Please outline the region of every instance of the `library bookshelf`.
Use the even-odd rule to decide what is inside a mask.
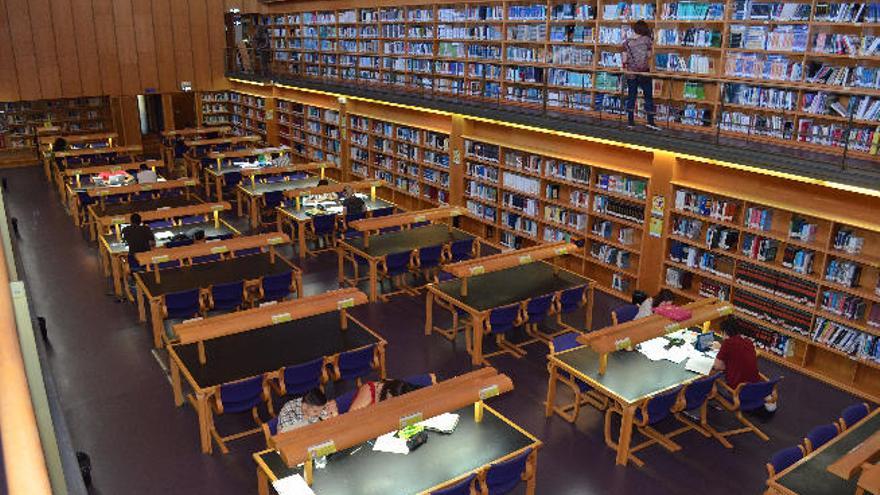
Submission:
[[[733,302],[736,315],[765,356],[876,399],[880,396],[880,232],[880,223],[811,209],[807,203],[793,204],[771,201],[762,196],[736,193],[731,190],[685,181],[673,181],[674,198],[668,221],[664,267],[664,286],[684,298],[716,297]]]
[[[219,91],[217,92],[204,92],[200,93],[200,116],[199,121],[202,126],[215,126],[230,125],[232,122],[233,111],[230,99],[231,93],[226,91]]]
[[[620,114],[624,111],[625,77],[621,68],[621,45],[634,21],[643,19],[653,28],[655,41],[653,61],[657,119],[673,127],[749,138],[799,147],[867,156],[876,155],[880,133],[880,11],[876,4],[798,0],[767,2],[739,0],[693,2],[645,1],[620,2],[547,0],[380,6],[258,15],[255,21],[269,29],[274,72],[282,75],[389,85],[402,90],[446,93],[512,105],[543,106],[561,111]]]
[[[58,127],[61,135],[96,133],[112,131],[114,127],[109,98],[105,97],[81,98],[0,103],[0,163],[35,162],[37,146],[37,128],[52,126]]]

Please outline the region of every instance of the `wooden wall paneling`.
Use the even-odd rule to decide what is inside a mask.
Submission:
[[[104,94],[102,87],[102,74],[105,70],[99,62],[99,54],[97,45],[92,0],[69,0],[72,13],[76,49],[78,65],[78,73],[82,88],[82,93],[87,96],[93,96]]]
[[[171,10],[170,2],[177,0],[152,0],[153,30],[157,62],[158,82],[158,88],[160,92],[171,92],[179,90],[175,59],[175,41],[172,27]]]
[[[55,46],[60,74],[61,91],[64,97],[75,97],[83,94],[83,88],[81,79],[77,48],[78,40],[75,33],[71,0],[51,0],[52,24],[54,28]]]
[[[179,90],[179,85],[180,81],[194,81],[193,58],[193,51],[191,46],[191,42],[188,0],[170,0],[171,10],[172,31],[174,38],[174,62],[177,68],[177,82],[175,85]]]
[[[41,91],[34,46],[30,23],[21,21],[30,17],[27,0],[6,0],[6,13],[9,19],[9,30],[12,42],[10,46],[13,51],[17,74],[20,98],[24,100],[37,100],[41,98]]]
[[[0,50],[0,101],[12,101],[20,99],[19,84],[17,78],[17,73],[16,64],[12,47],[12,41],[10,29],[10,19],[7,13],[6,4],[6,0],[0,0],[0,45],[7,48]]]
[[[157,50],[155,41],[156,37],[154,26],[153,5],[154,0],[132,0],[131,9],[133,16],[134,37],[136,46],[136,52],[140,78],[140,88],[145,90],[149,88],[159,91],[159,79],[157,63]]]
[[[127,96],[111,97],[111,106],[115,128],[122,145],[142,145],[142,138],[140,128],[140,122],[136,95]]]
[[[37,66],[37,75],[40,81],[41,98],[52,99],[62,97],[61,79],[53,31],[52,13],[49,0],[28,0],[28,8],[30,15],[30,26],[34,47]],[[26,19],[21,19],[21,23],[26,23]]]
[[[674,202],[673,189],[670,181],[675,176],[678,163],[673,153],[659,151],[654,153],[654,159],[652,165],[652,174],[648,184],[646,212],[648,218],[643,229],[638,270],[637,288],[651,294],[656,294],[665,280],[665,272],[663,268],[663,263],[666,255],[663,240],[669,232],[662,232],[660,237],[650,236],[651,208],[653,196],[663,196],[665,201],[664,216],[660,219],[664,229],[668,228],[667,218]]]
[[[138,94],[142,92],[141,78],[139,72],[139,61],[138,57],[132,5],[132,0],[113,0],[113,13],[115,20],[115,32],[122,85],[122,94]]]
[[[163,113],[163,127],[164,131],[168,131],[175,130],[173,99],[173,95],[168,93],[163,93],[161,97]],[[197,122],[201,122],[200,117],[197,115]],[[197,114],[201,111],[197,107]]]
[[[209,82],[210,87],[215,89],[221,87],[225,84],[225,57],[226,41],[225,18],[225,11],[219,1],[213,0],[207,0],[208,38],[210,52],[211,78]]]
[[[123,86],[120,71],[120,62],[117,45],[113,6],[114,0],[93,0],[93,19],[98,51],[98,57],[97,64],[100,68],[101,76],[102,94],[113,95],[121,95]]]
[[[211,68],[210,51],[208,45],[209,41],[206,0],[188,0],[189,10],[190,30],[194,72],[193,84],[196,89],[208,89],[213,79],[211,72]]]
[[[348,114],[349,110],[348,105],[352,102],[349,100],[340,99],[339,119],[339,133],[340,149],[339,154],[341,179],[344,181],[349,181],[353,179],[351,172],[350,147],[347,145],[348,141],[348,133],[349,121]]]

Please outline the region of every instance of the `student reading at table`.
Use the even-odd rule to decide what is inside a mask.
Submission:
[[[137,213],[133,213],[130,218],[130,224],[121,230],[121,237],[128,246],[128,259],[130,267],[136,267],[138,264],[134,257],[135,254],[149,251],[155,243],[155,238],[151,229],[147,226],[142,224],[141,216]]]
[[[742,335],[742,330],[736,319],[730,317],[721,322],[721,331],[726,335],[713,365],[713,370],[724,371],[726,383],[733,389],[743,383],[755,383],[763,380],[757,366],[757,354],[753,343]],[[773,413],[776,409],[776,402],[765,402],[765,413]]]
[[[415,390],[420,387],[400,380],[390,379],[392,380],[373,381],[367,382],[360,386],[349,410],[354,410],[361,409],[393,397],[399,396]]]
[[[366,210],[366,206],[363,199],[355,195],[351,187],[345,186],[343,193],[344,198],[343,205],[346,215],[352,215],[363,214]]]
[[[141,164],[138,171],[136,175],[137,182],[140,184],[147,184],[156,183],[158,179],[157,173],[145,164]]]
[[[278,432],[283,432],[292,430],[333,417],[338,415],[338,408],[335,400],[328,400],[323,392],[319,389],[313,389],[304,396],[290,400],[283,406],[278,415]]]

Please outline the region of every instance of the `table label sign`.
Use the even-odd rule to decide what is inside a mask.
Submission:
[[[500,391],[498,385],[493,384],[484,388],[479,391],[480,400],[486,400],[486,399],[500,395]]]
[[[721,315],[724,316],[729,315],[733,313],[733,307],[729,305],[728,305],[721,307],[717,308],[717,312]]]
[[[101,189],[103,190],[99,190],[98,193],[101,196],[106,196],[110,194],[110,191],[106,189]]]
[[[217,204],[219,205],[211,205],[210,210],[213,211],[220,211],[224,209],[224,207],[225,206]]]
[[[158,210],[169,210],[172,208],[169,206],[164,206],[157,209]]]
[[[667,333],[671,333],[676,331],[680,329],[682,327],[677,323],[670,323],[664,327],[665,332]]]
[[[416,223],[423,222],[427,221],[427,217],[424,215],[417,215],[413,218],[413,222]]]
[[[113,172],[122,170],[122,167],[117,165],[116,166],[112,166],[108,169]]]
[[[333,440],[328,440],[328,441],[312,446],[307,449],[308,455],[310,459],[314,459],[326,456],[337,452],[337,449]]]
[[[337,308],[340,310],[347,308],[353,307],[354,305],[354,299],[352,298],[348,298],[340,300],[337,303]]]
[[[141,189],[145,191],[152,190],[153,188],[154,187],[150,184],[142,184],[141,187]]]
[[[159,263],[169,261],[169,256],[167,255],[157,255],[159,256],[154,256],[151,258],[151,262],[154,263]]]
[[[220,254],[225,253],[229,251],[229,248],[226,246],[216,246],[211,248],[211,250],[210,250],[212,254]]]
[[[399,419],[399,429],[404,429],[408,427],[413,426],[423,421],[423,415],[420,411],[412,414],[404,416]]]
[[[528,264],[532,262],[533,260],[530,255],[524,255],[519,257],[519,264],[523,265],[524,264]]]
[[[272,315],[271,320],[273,324],[277,324],[291,321],[292,317],[290,313],[279,313],[281,314]]]
[[[268,245],[273,245],[282,244],[285,240],[281,237],[272,237],[267,240]]]
[[[631,348],[632,346],[632,342],[630,338],[631,337],[626,337],[615,341],[615,347],[618,351]]]
[[[485,268],[482,266],[473,266],[475,267],[471,267],[470,272],[471,275],[479,275],[485,273]]]
[[[119,216],[121,217],[114,217],[111,219],[111,223],[115,225],[126,223],[127,219],[123,216]]]
[[[558,255],[563,255],[568,253],[568,248],[569,247],[566,246],[562,247],[556,248],[555,253]]]
[[[184,185],[189,186],[193,186],[197,183],[196,182],[195,180],[186,180],[184,183]]]
[[[451,216],[458,216],[462,215],[462,214],[461,210],[457,209],[453,210],[450,213]]]

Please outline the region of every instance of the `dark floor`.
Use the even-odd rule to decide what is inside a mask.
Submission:
[[[174,408],[169,381],[160,363],[165,358],[150,352],[150,335],[137,321],[135,308],[108,297],[109,284],[101,277],[96,250],[74,226],[43,179],[39,167],[2,172],[9,181],[8,214],[18,218],[21,235],[18,248],[35,314],[47,318],[51,343],[49,359],[76,448],[91,454],[95,494],[232,494],[255,493],[255,467],[249,453],[264,447],[260,436],[232,443],[232,454],[207,456],[200,453],[195,412],[188,408]],[[771,452],[798,442],[810,427],[835,419],[841,409],[857,399],[824,384],[766,362],[760,365],[767,375],[784,374],[779,413],[763,427],[772,439],[766,443],[754,436],[735,436],[735,449],[729,450],[692,432],[678,438],[685,449],[674,455],[655,447],[640,453],[646,468],[615,467],[613,453],[603,445],[601,413],[586,408],[574,426],[556,417],[545,420],[543,413],[547,374],[543,348],[535,344],[525,359],[495,358],[493,364],[513,378],[516,390],[495,400],[493,406],[545,442],[539,458],[538,493],[556,495],[593,494],[726,494],[761,493],[766,476],[764,465]],[[440,337],[423,337],[424,299],[400,297],[389,303],[356,308],[353,313],[389,340],[388,367],[390,376],[404,376],[429,371],[452,375],[470,369],[462,344],[453,344]],[[304,264],[306,293],[314,294],[335,286],[335,258],[327,254]],[[615,302],[601,295],[594,310],[596,326],[607,324],[608,307]],[[713,411],[712,422],[724,426],[731,419],[723,413]]]

